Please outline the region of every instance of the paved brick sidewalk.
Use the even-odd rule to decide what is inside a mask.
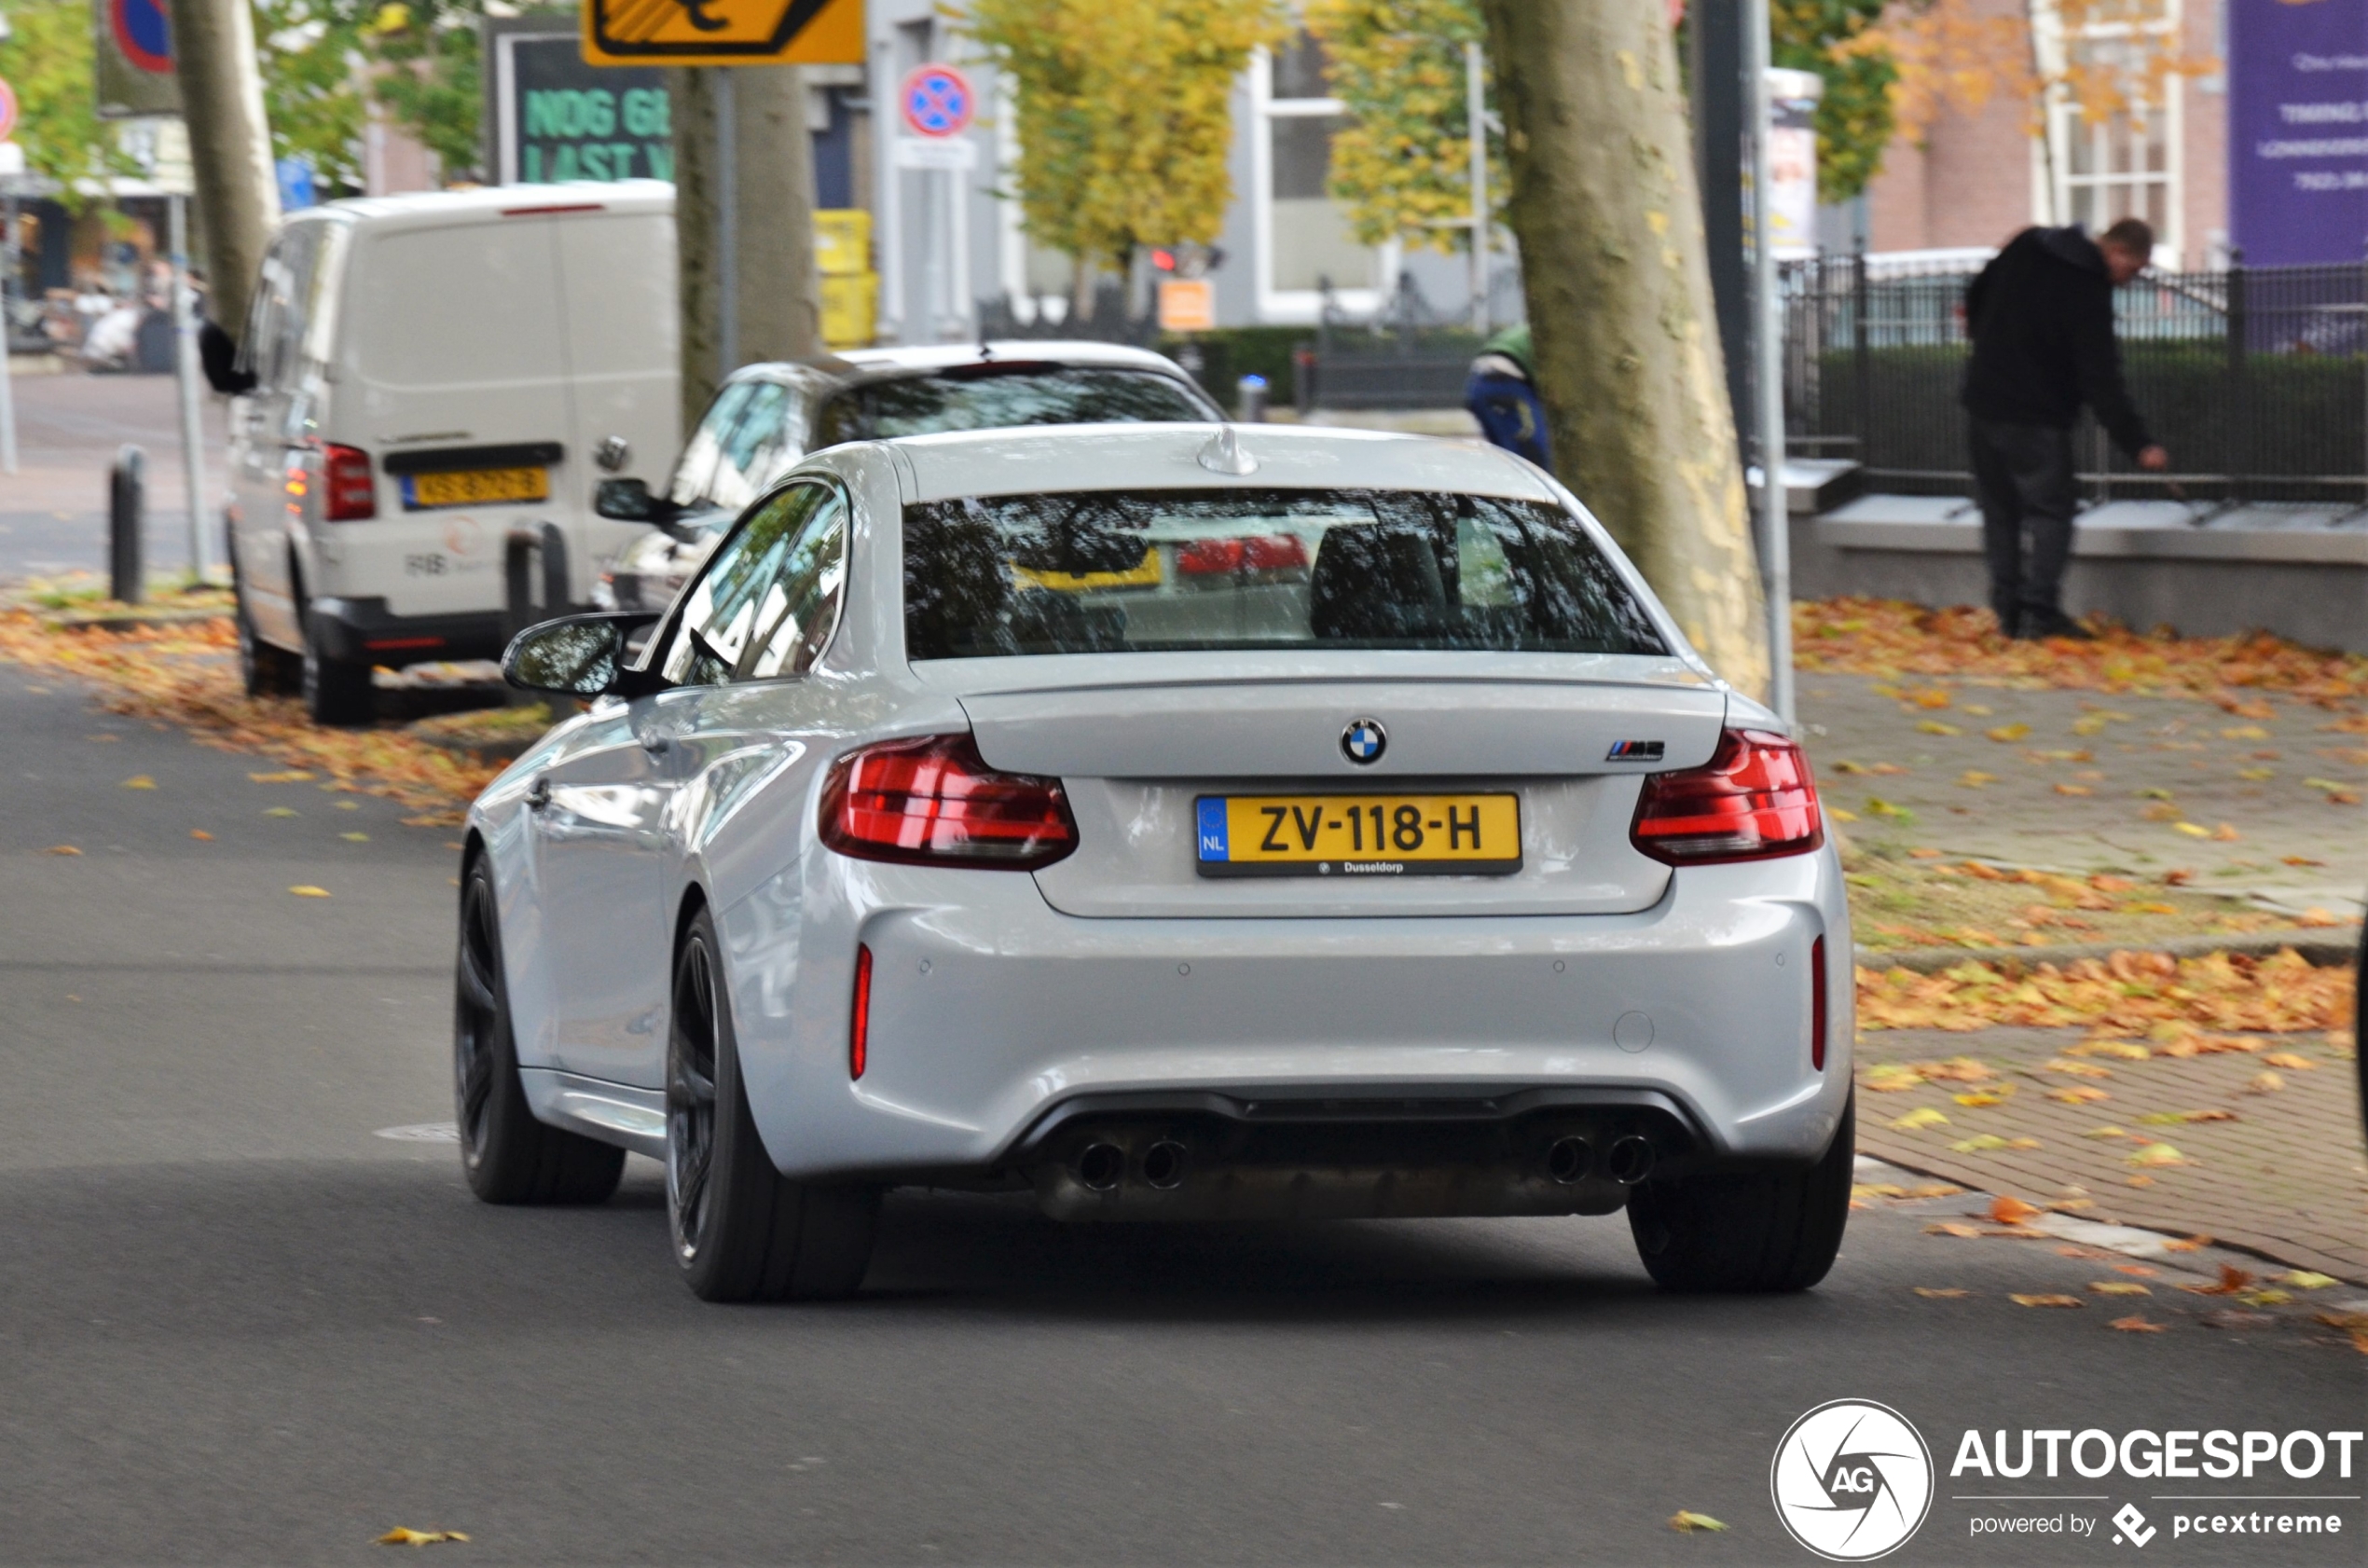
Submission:
[[[2085,1041],[2085,1030],[2003,1027],[1968,1033],[1920,1030],[1870,1031],[1858,1042],[1859,1150],[1902,1167],[2092,1218],[2186,1234],[2200,1233],[2277,1260],[2368,1286],[2368,1167],[2352,1058],[2318,1034],[2258,1036],[2259,1051],[2132,1060],[2065,1053]],[[1926,1081],[1907,1092],[1876,1092],[1866,1086],[1874,1066],[1962,1057],[1979,1061],[1992,1076],[1982,1081]],[[2230,1110],[2234,1120],[2149,1125],[2141,1117],[2202,1110]],[[2184,1162],[2141,1167],[2130,1157],[2154,1142],[2175,1148]],[[1947,1124],[1900,1131],[1893,1124],[1919,1107],[1939,1111]],[[2012,1090],[1996,1107],[1965,1107],[1955,1096],[2003,1086]],[[2050,1099],[2050,1090],[2100,1089],[2109,1098],[2077,1105]],[[2246,1086],[2265,1071],[2276,1071],[2285,1086],[2275,1093],[2247,1093]],[[2302,1069],[2271,1067],[2263,1058],[2288,1052],[2315,1065]],[[2078,1076],[2047,1069],[2050,1062],[2070,1062],[2111,1076]],[[2009,1147],[1959,1150],[1952,1145],[2003,1139]],[[2123,1129],[2124,1136],[2090,1136],[2102,1126]]]
[[[2205,700],[2012,687],[1995,679],[1867,676],[1803,672],[1798,705],[1824,799],[1856,818],[1844,830],[1862,844],[1885,840],[1967,856],[2072,872],[2113,871],[2153,881],[2171,868],[2193,868],[2196,891],[2251,893],[2297,913],[2313,905],[2356,915],[2368,883],[2368,805],[2341,803],[2334,796],[2368,797],[2368,736],[2331,725],[2360,721],[2357,706],[2331,709],[2272,693],[2244,693],[2251,713],[2231,713]],[[2182,820],[2212,832],[2228,823],[2235,838],[2198,838],[2179,829]],[[1919,693],[1948,707],[1920,706]],[[2289,866],[2288,856],[2323,864]]]

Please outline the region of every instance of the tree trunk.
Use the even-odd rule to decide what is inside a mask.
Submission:
[[[805,357],[821,351],[819,285],[813,234],[813,166],[803,74],[797,67],[674,68],[668,73],[675,165],[681,418],[685,433],[693,428],[723,378],[742,363]],[[723,364],[716,77],[731,70],[737,185],[737,339],[734,364]]]
[[[1754,696],[1766,696],[1769,678],[1763,598],[1712,306],[1701,215],[1665,0],[1483,0],[1513,180],[1508,216],[1519,243],[1537,379],[1558,471],[1634,560],[1696,647],[1721,676]]]
[[[263,255],[280,219],[277,180],[263,102],[251,13],[245,0],[172,0],[170,19],[199,209],[202,213],[210,315],[233,338],[241,337]]]

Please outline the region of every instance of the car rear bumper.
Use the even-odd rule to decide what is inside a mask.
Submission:
[[[308,602],[309,628],[322,653],[332,658],[398,667],[425,662],[498,658],[508,645],[510,622],[501,610],[409,617],[391,613],[383,597],[322,597]]]
[[[1487,1117],[1472,1102],[1522,1096],[1579,1120],[1649,1101],[1675,1132],[1662,1152],[1706,1162],[1810,1162],[1826,1149],[1850,1090],[1852,965],[1838,862],[1829,849],[1778,861],[1684,869],[1656,907],[1631,915],[1348,919],[1095,919],[1053,913],[1024,875],[862,865],[817,903],[841,912],[798,927],[762,890],[723,916],[751,1110],[777,1162],[792,1176],[1029,1174],[1081,1105],[1136,1138],[1191,1107],[1160,1102],[1131,1122],[1128,1096],[1203,1093],[1241,1107],[1306,1099],[1436,1101],[1447,1121]],[[864,1076],[850,1079],[848,1047],[857,942],[874,955]],[[1824,937],[1829,1043],[1822,1070],[1811,1061],[1811,953]]]

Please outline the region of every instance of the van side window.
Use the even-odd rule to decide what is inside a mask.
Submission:
[[[739,382],[727,385],[717,394],[685,445],[668,486],[668,496],[679,508],[704,508],[718,458],[756,383]]]
[[[257,376],[257,390],[284,393],[294,390],[300,375],[304,339],[309,323],[321,227],[317,223],[289,225],[270,245],[261,268],[244,344],[248,364]]]
[[[813,482],[786,489],[746,516],[718,551],[687,599],[661,669],[676,684],[718,684],[803,674],[819,654],[835,626],[844,578],[847,502],[833,487]]]

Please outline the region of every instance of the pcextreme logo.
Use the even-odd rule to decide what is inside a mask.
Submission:
[[[1797,1419],[1779,1441],[1771,1466],[1771,1496],[1780,1520],[1801,1547],[1828,1561],[1857,1562],[1880,1558],[1909,1540],[1922,1524],[1933,1502],[1934,1469],[1930,1451],[1915,1426],[1891,1408],[1870,1401],[1845,1399],[1822,1404]]]

